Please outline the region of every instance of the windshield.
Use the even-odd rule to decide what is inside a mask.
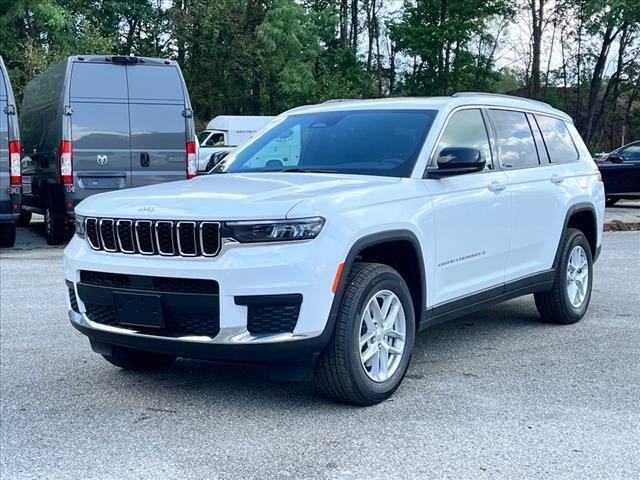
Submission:
[[[432,110],[359,110],[309,113],[289,116],[267,131],[247,147],[229,156],[219,163],[212,173],[271,172],[319,172],[404,177],[410,176],[416,160],[436,113]]]
[[[209,135],[210,135],[211,131],[206,130],[199,133],[197,139],[198,137],[198,142],[201,146],[203,142],[205,140],[206,140]]]

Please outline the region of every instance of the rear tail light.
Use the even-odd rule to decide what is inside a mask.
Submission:
[[[10,167],[10,185],[18,186],[22,184],[21,173],[21,146],[20,141],[9,141]]]
[[[186,166],[187,180],[195,177],[197,173],[197,166],[196,147],[195,142],[188,142],[186,145],[187,161]]]
[[[61,183],[65,185],[72,185],[73,183],[72,149],[72,145],[70,141],[64,140],[60,143],[59,150],[59,170]]]

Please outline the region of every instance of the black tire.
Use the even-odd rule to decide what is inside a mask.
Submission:
[[[408,368],[415,338],[415,316],[410,292],[402,276],[394,269],[386,265],[365,262],[355,264],[351,270],[337,316],[335,327],[329,344],[320,355],[315,367],[315,374],[321,389],[330,397],[340,402],[363,406],[377,404],[389,398],[398,388]],[[406,327],[405,346],[398,366],[394,374],[384,382],[376,382],[367,375],[360,359],[360,321],[364,308],[372,297],[383,289],[392,291],[398,298],[404,310]]]
[[[175,356],[137,350],[127,348],[118,346],[113,346],[113,351],[112,355],[102,355],[106,360],[112,364],[123,369],[136,371],[139,370],[149,370],[158,369],[169,365],[176,360]]]
[[[0,248],[10,248],[15,245],[16,233],[16,224],[13,222],[8,222],[4,223],[0,223]]]
[[[45,232],[46,240],[48,245],[62,245],[66,239],[66,222],[63,218],[59,218],[54,215],[50,207],[45,210],[45,217],[44,221],[45,225]]]
[[[30,224],[32,217],[32,212],[24,210],[21,210],[19,218],[17,222],[18,225],[23,226],[27,226]]]
[[[618,203],[619,199],[617,198],[606,197],[605,202],[606,207],[610,207],[616,205],[614,204]]]
[[[550,323],[561,324],[572,324],[578,322],[585,314],[588,308],[591,295],[593,279],[593,266],[592,253],[587,239],[580,230],[569,228],[562,242],[561,251],[553,285],[550,291],[538,293],[534,295],[536,306],[543,320]],[[567,290],[567,271],[570,254],[576,246],[581,246],[586,255],[588,270],[588,283],[583,303],[577,308],[572,305]]]

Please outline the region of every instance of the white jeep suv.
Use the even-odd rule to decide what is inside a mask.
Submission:
[[[532,293],[543,320],[567,325],[581,319],[589,306],[594,262],[601,248],[605,192],[596,166],[568,116],[542,103],[498,95],[458,94],[452,97],[341,101],[294,109],[281,115],[272,126],[223,160],[209,177],[92,196],[76,207],[76,235],[65,250],[64,272],[69,292],[69,314],[72,325],[90,339],[92,349],[120,368],[139,369],[164,366],[178,357],[313,365],[320,384],[332,398],[364,406],[385,400],[397,389],[408,367],[417,331],[496,303]]]

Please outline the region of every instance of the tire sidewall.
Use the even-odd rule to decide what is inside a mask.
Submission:
[[[390,269],[371,279],[361,291],[357,300],[355,311],[351,312],[350,327],[347,331],[345,346],[348,350],[345,356],[355,387],[366,396],[376,400],[385,398],[395,391],[401,382],[408,368],[413,348],[415,337],[415,315],[411,298],[408,288],[400,275]],[[360,321],[364,308],[375,293],[382,290],[390,290],[399,298],[405,313],[406,330],[405,345],[402,360],[392,377],[383,382],[376,382],[369,378],[361,364],[359,351]]]
[[[560,284],[563,290],[562,297],[565,309],[571,318],[577,321],[585,315],[589,305],[592,291],[593,281],[593,263],[590,246],[586,238],[581,232],[577,232],[576,234],[568,238],[565,252],[561,266],[560,277]],[[573,306],[569,298],[568,292],[566,287],[567,283],[567,269],[570,256],[572,251],[577,246],[581,246],[585,252],[587,258],[588,272],[588,284],[586,296],[581,306],[577,308]]]

